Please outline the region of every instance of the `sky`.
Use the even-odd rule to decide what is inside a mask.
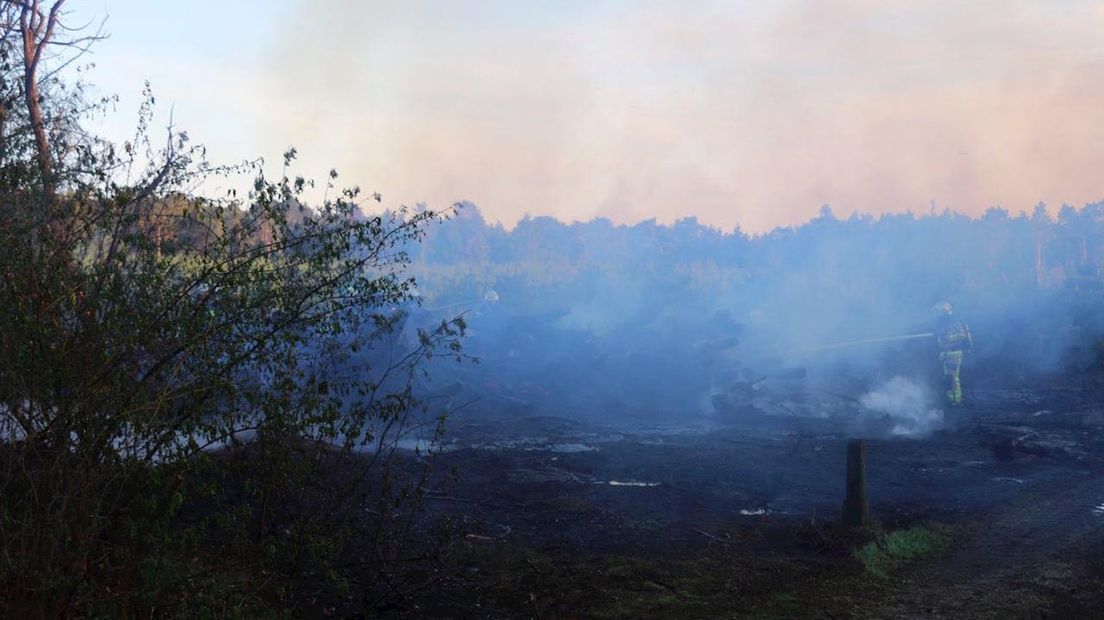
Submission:
[[[511,225],[524,215],[551,215],[565,221],[607,217],[618,223],[696,217],[705,224],[757,233],[807,220],[829,203],[837,215],[950,209],[975,215],[992,206],[1030,211],[1036,203],[1079,205],[1104,198],[1104,4],[1086,0],[850,0],[822,1],[602,0],[188,0],[70,0],[74,23],[108,15],[109,38],[96,48],[89,78],[102,92],[121,96],[118,111],[103,124],[108,135],[128,136],[144,80],[152,82],[162,124],[168,116],[221,162],[263,157],[275,162],[290,144],[300,151],[299,172],[321,179],[334,167],[344,182],[382,193],[387,205],[426,203],[435,208],[470,199],[489,220]]]

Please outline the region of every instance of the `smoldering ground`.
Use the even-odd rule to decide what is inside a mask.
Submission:
[[[865,410],[871,414],[884,416],[892,425],[888,431],[893,435],[911,437],[923,437],[940,428],[943,423],[943,412],[934,393],[924,385],[903,377],[897,376],[875,387],[860,398],[860,402]]]

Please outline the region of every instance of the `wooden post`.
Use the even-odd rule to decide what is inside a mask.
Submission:
[[[843,505],[843,524],[852,527],[861,527],[867,524],[868,514],[868,504],[865,485],[866,440],[849,440],[847,447],[847,464],[846,495]]]

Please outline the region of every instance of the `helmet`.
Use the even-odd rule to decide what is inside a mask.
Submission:
[[[937,316],[950,316],[953,312],[953,307],[949,302],[943,301],[936,304],[932,307],[932,313]]]

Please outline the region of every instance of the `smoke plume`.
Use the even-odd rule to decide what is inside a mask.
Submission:
[[[943,422],[943,411],[934,405],[932,395],[924,386],[904,377],[896,376],[861,396],[860,402],[867,411],[888,418],[892,424],[890,434],[909,437],[923,437],[940,428]]]

